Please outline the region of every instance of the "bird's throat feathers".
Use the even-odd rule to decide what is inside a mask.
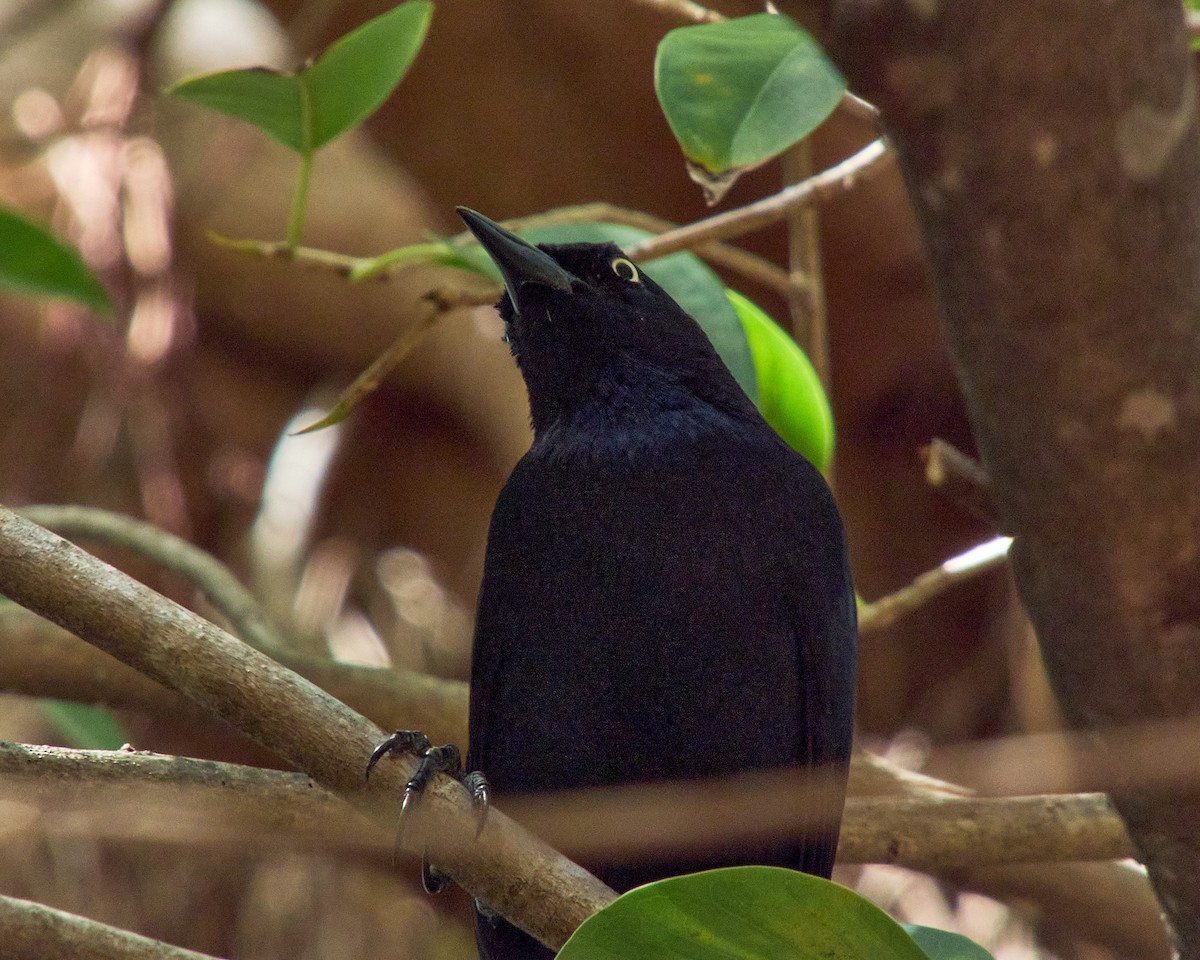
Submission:
[[[526,375],[536,447],[555,456],[630,457],[639,450],[662,449],[698,443],[714,432],[756,432],[765,424],[725,368],[692,377],[675,370],[668,372],[634,360],[580,373],[569,383],[541,384],[538,377]]]

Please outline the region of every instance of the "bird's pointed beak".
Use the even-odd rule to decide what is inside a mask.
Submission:
[[[522,290],[527,284],[538,284],[562,291],[570,291],[574,277],[546,253],[476,211],[460,206],[456,210],[499,270],[517,313],[523,313]]]

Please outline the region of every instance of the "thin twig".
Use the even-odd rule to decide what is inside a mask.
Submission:
[[[792,278],[792,292],[788,299],[792,317],[793,335],[811,362],[826,393],[830,395],[830,364],[825,293],[818,217],[815,207],[811,204],[789,208],[785,220],[787,227],[789,272]],[[811,140],[805,139],[784,154],[783,167],[788,183],[807,182],[813,178],[813,157]]]
[[[682,227],[637,245],[627,252],[634,258],[650,259],[683,249],[699,249],[701,245],[737,236],[774,224],[785,218],[790,210],[840,194],[851,188],[862,178],[883,169],[885,162],[891,162],[892,154],[885,140],[880,138],[840,163],[804,181],[756,202]]]
[[[316,248],[301,246],[290,247],[286,241],[271,241],[225,237],[210,231],[207,238],[216,245],[235,252],[251,254],[266,259],[286,260],[318,266],[349,278],[362,264],[365,259]]]
[[[676,224],[642,211],[619,207],[605,202],[592,202],[562,208],[504,222],[511,229],[519,230],[550,225],[595,222],[605,222],[631,226],[650,233],[671,235],[680,229]],[[690,249],[693,253],[714,264],[728,269],[787,296],[792,286],[792,280],[787,272],[763,258],[736,247],[720,243],[702,243]],[[635,259],[651,260],[666,253],[630,254]]]
[[[1005,561],[1011,542],[1011,537],[996,537],[944,562],[938,567],[921,574],[906,586],[873,602],[860,603],[858,624],[860,632],[869,632],[884,629],[919,608],[957,584],[973,578]]]
[[[988,477],[981,464],[946,441],[936,438],[930,444],[919,451],[925,466],[925,476],[927,483],[978,517],[997,527],[998,522],[992,502]]]
[[[838,109],[857,119],[877,123],[879,118],[879,109],[864,99],[847,90],[839,104]]]
[[[296,431],[294,435],[298,436],[331,426],[344,420],[363,398],[374,392],[388,374],[419,345],[448,308],[430,298],[425,298],[421,305],[420,315],[417,320],[409,324],[375,360],[341,393],[328,413],[317,421]]]
[[[642,5],[654,8],[677,16],[682,19],[695,23],[710,23],[721,22],[726,19],[723,15],[690,0],[638,0]]]

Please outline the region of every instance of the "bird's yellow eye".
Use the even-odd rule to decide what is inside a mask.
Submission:
[[[609,262],[614,273],[622,279],[632,283],[640,283],[640,273],[634,264],[628,258],[618,257]]]

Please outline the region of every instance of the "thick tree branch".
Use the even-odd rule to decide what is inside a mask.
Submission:
[[[830,0],[823,24],[831,53],[854,89],[878,105],[915,206],[953,353],[1002,528],[1016,537],[1012,558],[1015,581],[1041,642],[1052,682],[1070,723],[1090,728],[1200,710],[1200,389],[1200,341],[1195,324],[1200,308],[1200,158],[1194,81],[1181,5],[1163,0],[1119,0],[1098,17],[1094,6],[1042,0],[948,0],[942,3]],[[1115,797],[1187,958],[1200,956],[1200,804],[1196,791],[1167,799],[1145,795],[1132,783]]]
[[[871,755],[858,753],[852,769],[852,798],[843,827],[842,860],[922,864],[964,888],[1004,898],[1031,899],[1065,926],[1138,957],[1166,957],[1165,939],[1145,877],[1114,864],[1043,863],[1003,866],[981,862],[976,850],[1009,861],[1058,853],[1067,856],[1116,856],[1129,849],[1115,815],[1095,796],[975,801],[954,785],[897,768]],[[42,818],[38,823],[51,835],[85,836],[113,840],[276,851],[280,845],[380,858],[390,856],[392,834],[367,822],[333,794],[299,774],[136,752],[99,752],[0,744],[0,799],[71,815]],[[648,813],[675,836],[692,797],[685,785],[655,792],[661,809]],[[537,799],[550,816],[539,821],[532,806],[514,809],[540,831],[568,812],[580,814],[580,795],[565,794],[555,813],[552,796]],[[640,816],[647,796],[601,797],[595,814],[603,819]],[[795,784],[782,783],[783,796],[765,801],[765,809],[779,811],[798,801]],[[700,843],[712,842],[712,824],[697,823]],[[129,803],[137,803],[138,817],[123,816]],[[619,828],[612,836],[635,853]],[[1052,804],[1058,815],[1047,819],[1042,805]],[[760,806],[758,795],[737,802]],[[914,844],[910,816],[919,820]],[[1031,813],[1038,825],[1034,832],[1026,820]]]
[[[43,821],[48,831],[124,840],[273,848],[285,837],[290,844],[387,856],[392,846],[391,830],[380,830],[305,775],[149,753],[90,751],[0,743],[0,798],[72,815]],[[850,798],[843,823],[839,863],[889,863],[927,870],[1063,860],[1102,860],[1128,856],[1131,847],[1122,825],[1102,794],[975,799],[922,788],[902,795]],[[803,770],[688,783],[649,784],[606,790],[580,790],[505,798],[504,810],[567,855],[593,860],[622,859],[667,853],[684,855],[722,844],[790,838],[809,821],[804,812],[821,782]],[[122,814],[133,803],[139,810],[136,819]]]
[[[368,755],[383,734],[376,726],[307,681],[195,615],[56,536],[9,511],[0,508],[0,593],[59,624],[161,683],[174,688],[384,824],[395,824],[396,803],[415,764],[397,758],[381,764],[369,785],[362,777]],[[558,947],[581,921],[615,896],[607,887],[496,812],[476,840],[476,817],[464,789],[441,776],[427,792],[418,817],[405,835],[413,844],[427,844],[436,863],[460,885],[545,942]]]

